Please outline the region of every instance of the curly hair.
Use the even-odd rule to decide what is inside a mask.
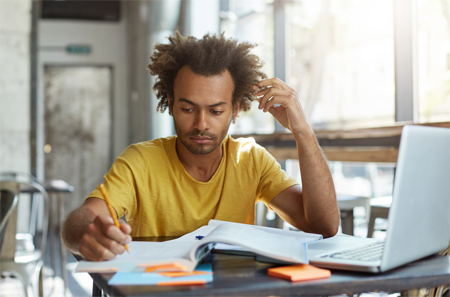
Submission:
[[[177,31],[173,36],[169,37],[169,44],[164,44],[160,43],[155,46],[155,50],[150,58],[151,62],[148,67],[151,75],[157,76],[156,81],[153,88],[159,101],[157,107],[157,111],[164,112],[168,106],[168,96],[174,98],[174,81],[178,72],[182,67],[187,65],[195,73],[204,76],[212,76],[221,74],[225,70],[229,71],[234,82],[233,99],[232,98],[233,107],[240,99],[240,110],[247,111],[251,106],[251,102],[256,99],[252,86],[256,84],[260,79],[268,77],[260,69],[263,65],[258,56],[250,53],[250,50],[256,46],[247,42],[238,43],[236,40],[225,38],[223,32],[220,36],[205,34],[201,40],[191,36],[184,37]]]

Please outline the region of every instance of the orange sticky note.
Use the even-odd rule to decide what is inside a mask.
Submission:
[[[170,272],[159,272],[158,274],[168,277],[180,277],[196,275],[201,275],[210,274],[210,272],[202,271],[185,272],[177,271],[174,271]]]
[[[283,266],[284,267],[269,268],[267,272],[269,276],[279,277],[293,281],[299,281],[326,278],[330,277],[331,273],[330,270],[318,268],[314,266],[306,264],[297,264],[299,265]]]
[[[160,282],[156,284],[159,286],[168,286],[187,285],[202,285],[206,283],[206,280],[188,280],[184,281],[174,281]]]
[[[176,263],[168,263],[155,265],[147,266],[146,265],[145,272],[150,273],[148,272],[163,271],[186,271],[187,269],[187,267],[179,264],[175,262]]]

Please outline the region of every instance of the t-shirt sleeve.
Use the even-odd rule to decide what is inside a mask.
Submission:
[[[104,186],[111,204],[116,211],[119,217],[121,217],[125,214],[129,215],[136,206],[136,186],[135,175],[136,167],[139,163],[139,154],[133,146],[130,146],[115,160],[108,173],[104,177]],[[104,199],[102,194],[98,185],[94,191],[86,198],[94,197]]]
[[[256,149],[257,155],[256,162],[259,162],[256,166],[257,169],[260,170],[260,179],[259,184],[257,188],[257,200],[265,203],[269,208],[269,204],[272,200],[277,195],[284,190],[292,186],[300,184],[293,178],[288,177],[285,171],[281,169],[280,165],[272,155],[264,148],[257,145]]]

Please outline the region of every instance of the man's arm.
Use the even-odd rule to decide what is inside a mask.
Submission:
[[[269,204],[284,220],[303,231],[323,234],[326,238],[337,233],[340,221],[333,181],[327,164],[313,132],[306,120],[296,92],[279,79],[274,78],[260,81],[254,89],[260,89],[256,94],[259,98],[259,108],[266,112],[270,112],[282,126],[290,130],[294,135],[297,147],[302,181],[302,186],[293,186],[279,193]]]
[[[124,222],[120,220],[120,229],[115,226],[107,207],[106,203],[102,199],[96,198],[89,198],[78,208],[73,211],[67,218],[63,225],[63,228],[61,233],[63,241],[71,252],[82,255],[86,260],[97,261],[102,261],[112,259],[118,254],[122,254],[125,250],[124,244],[131,242],[131,237],[129,234],[131,230],[130,226]]]

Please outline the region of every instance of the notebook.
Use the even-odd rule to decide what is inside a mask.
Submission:
[[[308,244],[308,257],[310,264],[324,268],[371,272],[376,273],[383,272],[430,255],[445,249],[449,245],[450,235],[450,129],[433,127],[405,125],[402,131],[401,139],[394,183],[393,201],[389,211],[389,219],[385,242],[380,242],[375,239],[341,235]],[[352,249],[363,248],[379,253],[379,257],[366,251],[356,255]]]

